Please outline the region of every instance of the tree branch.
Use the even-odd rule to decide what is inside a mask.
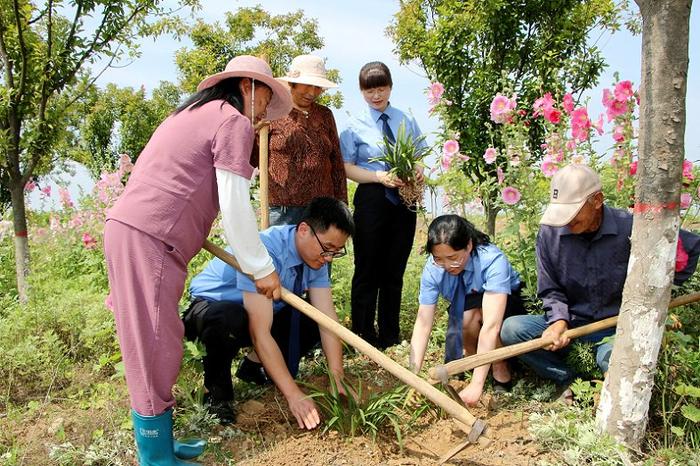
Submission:
[[[19,105],[24,93],[25,89],[28,64],[26,45],[24,38],[23,28],[21,23],[20,8],[18,0],[14,0],[14,13],[18,36],[18,40],[20,47],[20,53],[22,58],[22,62],[20,76],[20,81],[18,91],[14,97],[17,105]]]

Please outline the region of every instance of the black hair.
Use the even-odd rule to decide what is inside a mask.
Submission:
[[[490,243],[490,239],[488,235],[478,230],[474,225],[464,218],[457,215],[450,214],[437,217],[431,223],[428,230],[428,237],[425,249],[426,253],[432,253],[433,248],[440,244],[445,244],[456,250],[465,249],[471,241],[474,249],[480,245],[485,245]]]
[[[220,81],[214,85],[206,88],[192,95],[173,112],[173,114],[179,113],[188,107],[192,110],[202,106],[209,102],[217,100],[221,100],[228,103],[237,109],[240,113],[244,113],[242,94],[240,88],[240,83],[243,78],[237,77],[232,77]],[[259,87],[265,87],[271,90],[266,84],[260,81],[255,81],[255,85]]]
[[[393,87],[393,82],[389,68],[384,63],[377,61],[366,63],[361,69],[359,75],[359,86],[361,90],[365,90],[385,86]]]
[[[354,235],[355,227],[352,214],[346,204],[334,198],[326,197],[316,197],[310,203],[303,212],[302,217],[299,223],[303,222],[309,225],[318,233],[324,233],[332,226],[345,233],[350,236]]]

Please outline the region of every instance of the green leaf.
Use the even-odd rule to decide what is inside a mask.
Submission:
[[[677,436],[679,437],[683,437],[685,434],[685,432],[683,428],[676,426],[672,426],[671,428],[671,432]]]
[[[681,396],[689,396],[693,398],[700,398],[700,387],[684,384],[679,384],[674,387],[675,393]]]
[[[681,412],[684,417],[694,423],[700,423],[700,408],[690,404],[686,404],[681,407]]]

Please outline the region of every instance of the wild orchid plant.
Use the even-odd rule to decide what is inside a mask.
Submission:
[[[416,171],[431,150],[424,144],[425,136],[414,138],[412,134],[407,131],[404,122],[402,122],[395,136],[395,143],[390,142],[388,138],[384,137],[384,148],[382,156],[370,159],[373,161],[378,161],[386,164],[389,168],[389,173],[394,175],[404,183],[399,189],[399,193],[405,205],[412,208],[416,206],[421,207],[425,188],[424,180],[416,178]]]

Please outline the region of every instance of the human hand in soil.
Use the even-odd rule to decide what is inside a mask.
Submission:
[[[459,395],[463,402],[469,406],[475,406],[479,401],[483,391],[483,387],[471,382],[468,386],[459,393]]]
[[[378,181],[383,185],[390,188],[394,188],[399,187],[404,185],[404,182],[395,175],[386,171],[376,171],[376,176]]]
[[[300,390],[297,391],[297,392],[287,399],[288,405],[292,413],[295,417],[300,428],[310,430],[316,428],[320,423],[320,417],[315,403]]]
[[[266,296],[267,298],[275,300],[279,300],[281,296],[281,285],[278,274],[274,271],[266,276],[259,279],[255,280],[256,289],[258,293]]]
[[[542,334],[542,338],[550,339],[554,340],[553,344],[543,348],[550,351],[557,351],[565,347],[570,343],[570,339],[562,334],[568,330],[568,323],[564,320],[558,320],[549,326]]]

